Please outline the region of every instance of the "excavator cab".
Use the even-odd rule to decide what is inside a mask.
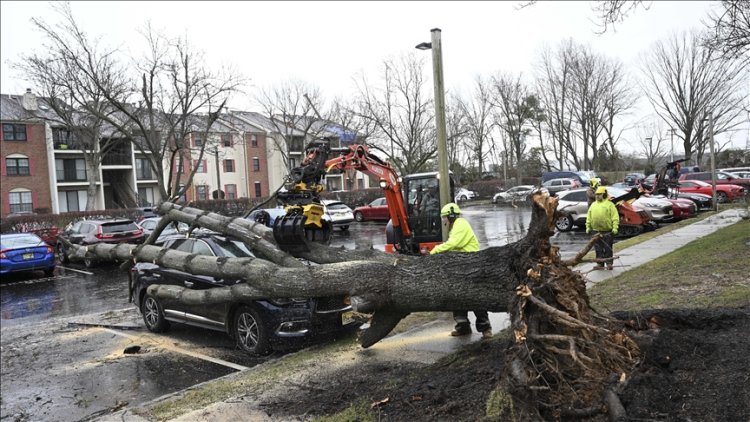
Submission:
[[[423,254],[442,242],[442,230],[440,212],[441,207],[446,204],[440,203],[439,192],[439,179],[437,171],[404,176],[401,183],[404,200],[407,209],[408,221],[412,236],[407,247],[411,250],[402,252],[413,254]],[[401,245],[402,234],[392,226],[392,222],[389,222],[386,231],[386,251],[393,252],[395,245]],[[451,177],[450,184],[450,202],[454,196],[455,184]]]

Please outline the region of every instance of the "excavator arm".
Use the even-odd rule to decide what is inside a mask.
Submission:
[[[323,208],[318,195],[325,189],[321,182],[325,174],[333,170],[356,170],[377,178],[386,198],[394,230],[398,233],[397,238],[401,244],[401,250],[412,250],[406,246],[412,235],[408,222],[408,216],[398,176],[391,166],[376,156],[370,154],[366,145],[354,144],[345,148],[331,149],[324,143],[310,143],[306,149],[306,156],[301,165],[291,171],[289,183],[286,190],[277,194],[279,200],[286,204],[286,215],[274,222],[274,237],[281,248],[291,252],[308,250],[307,241],[326,241],[330,236],[331,227],[323,218]]]

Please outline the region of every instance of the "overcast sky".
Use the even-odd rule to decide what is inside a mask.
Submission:
[[[449,89],[469,89],[475,74],[490,75],[498,71],[531,73],[541,47],[547,44],[554,46],[561,40],[570,37],[581,43],[589,43],[594,50],[620,59],[635,73],[638,56],[655,42],[674,32],[702,26],[702,21],[715,2],[681,1],[654,1],[648,10],[639,9],[613,30],[599,36],[591,1],[541,2],[520,10],[517,2],[451,2],[447,1],[419,2],[345,2],[287,1],[257,2],[184,1],[180,2],[71,2],[74,17],[90,36],[101,36],[105,44],[129,50],[135,55],[144,44],[137,31],[147,22],[171,35],[186,35],[197,48],[205,52],[206,61],[235,66],[256,88],[294,78],[318,86],[327,98],[354,92],[352,76],[361,71],[373,75],[385,59],[414,51],[415,44],[430,40],[430,28],[441,28],[442,36],[445,85]],[[18,60],[19,54],[42,50],[42,36],[31,26],[30,19],[36,17],[51,23],[59,18],[46,2],[1,1],[0,5],[2,65],[0,91],[7,94],[24,92],[29,84],[8,68],[8,60]],[[251,108],[249,100],[239,97],[229,104],[236,108]],[[744,133],[735,145],[743,146],[748,135]],[[642,106],[637,114],[641,116],[651,111]],[[429,64],[430,52],[424,53]]]

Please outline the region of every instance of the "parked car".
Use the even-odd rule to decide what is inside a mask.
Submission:
[[[750,179],[750,167],[733,167],[731,168],[724,168],[720,169],[720,171],[733,174],[739,178],[743,178]]]
[[[457,203],[478,198],[478,193],[465,188],[459,188],[454,198],[456,203]]]
[[[261,223],[270,228],[272,228],[276,219],[277,218],[282,217],[287,213],[281,206],[276,208],[256,209],[244,218]]]
[[[717,201],[720,203],[730,202],[743,197],[744,195],[744,190],[740,185],[724,184],[717,184],[716,187]],[[682,192],[700,193],[712,196],[712,184],[697,180],[680,180],[677,188]]]
[[[546,172],[542,174],[541,182],[543,183],[549,180],[559,178],[572,178],[576,180],[583,186],[589,186],[591,177],[596,177],[596,174],[592,172],[576,171],[553,171],[549,172]]]
[[[542,184],[542,188],[545,188],[551,196],[556,196],[558,192],[577,188],[582,186],[576,179],[568,178],[557,178],[555,179],[551,179],[543,183]]]
[[[717,185],[726,185],[730,184],[734,185],[738,185],[745,189],[746,192],[750,192],[750,179],[736,177],[734,174],[721,171],[716,171],[716,181]],[[697,180],[712,184],[712,177],[711,172],[699,172],[697,173],[687,173],[680,176],[678,180],[680,181],[693,180]]]
[[[651,220],[660,223],[669,222],[674,220],[673,203],[666,199],[648,195],[643,195],[631,202],[646,211],[648,213]],[[630,189],[622,189],[610,186],[607,186],[608,194],[612,197],[618,197],[627,194]]]
[[[513,201],[522,201],[526,199],[530,194],[536,190],[536,187],[532,185],[522,185],[513,187],[503,192],[496,193],[493,197],[492,202],[494,204],[503,203],[507,203]]]
[[[74,223],[67,228],[58,237],[58,241],[56,246],[57,258],[61,263],[68,263],[70,257],[68,249],[59,239],[61,237],[74,244],[85,246],[101,243],[113,244],[124,243],[139,244],[144,242],[146,236],[143,229],[132,221],[127,219],[107,219],[105,220],[84,220]],[[95,258],[84,258],[84,265],[89,268],[96,264]]]
[[[672,198],[686,199],[692,201],[697,207],[697,211],[704,211],[713,209],[713,203],[712,196],[700,193],[688,192],[682,192],[677,190],[669,189],[669,197]]]
[[[697,215],[698,208],[695,202],[688,199],[676,198],[670,198],[659,195],[654,195],[655,198],[660,198],[668,200],[672,203],[673,221],[679,221],[688,218],[693,217]]]
[[[232,298],[220,303],[191,305],[168,299],[158,298],[147,293],[148,287],[154,284],[177,286],[193,290],[204,290],[233,286],[243,281],[198,275],[145,262],[136,264],[130,271],[130,280],[133,294],[132,299],[142,316],[148,330],[159,333],[167,330],[171,323],[182,323],[192,326],[225,332],[236,341],[240,349],[252,355],[261,355],[277,349],[329,335],[344,333],[357,328],[360,324],[356,322],[347,322],[345,313],[352,309],[343,296],[308,299],[300,298],[272,298],[253,300]],[[242,241],[217,234],[200,234],[189,238],[174,236],[165,241],[164,249],[209,256],[235,258],[248,258],[254,256]]]
[[[52,276],[55,268],[55,257],[54,248],[46,243],[38,235],[31,233],[7,233],[0,235],[0,274],[7,274],[13,272],[43,270],[46,276]]]
[[[588,207],[588,199],[586,194],[587,188],[579,188],[565,191],[558,192],[558,201],[557,210],[560,214],[556,220],[555,225],[558,230],[563,232],[572,230],[576,226],[581,227],[585,226]]]
[[[324,214],[331,218],[330,219],[334,227],[338,227],[340,230],[345,231],[349,229],[349,225],[354,221],[354,215],[352,209],[342,202],[334,200],[320,200],[324,207]]]
[[[138,215],[135,222],[139,222],[147,218],[159,217],[157,216],[159,215],[154,211],[152,207],[139,207],[137,213]]]
[[[188,231],[189,227],[186,223],[181,222],[177,222],[177,228],[174,222],[168,225],[161,233],[155,242],[155,244],[161,244],[169,236],[181,233],[184,233]],[[146,238],[148,238],[156,227],[162,217],[152,217],[150,218],[146,218],[137,223],[136,224],[143,229]]]
[[[354,208],[354,217],[357,222],[371,221],[387,221],[390,219],[390,215],[386,199],[387,198],[383,197],[381,198],[377,198],[367,205]]]
[[[646,175],[642,173],[629,173],[624,177],[623,182],[624,183],[629,186],[635,186],[640,184],[645,178],[646,180]]]

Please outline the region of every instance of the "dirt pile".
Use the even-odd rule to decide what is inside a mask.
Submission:
[[[630,420],[688,421],[746,421],[750,412],[750,353],[750,306],[737,309],[688,310],[663,310],[613,315],[619,319],[629,321],[645,358],[620,395]],[[432,365],[375,362],[356,366],[356,370],[321,372],[313,384],[291,386],[283,397],[263,398],[257,405],[272,419],[305,419],[346,412],[346,420],[425,420],[475,421],[493,419],[487,416],[487,405],[496,384],[508,339],[475,343]],[[591,421],[607,421],[606,414],[585,419]]]

